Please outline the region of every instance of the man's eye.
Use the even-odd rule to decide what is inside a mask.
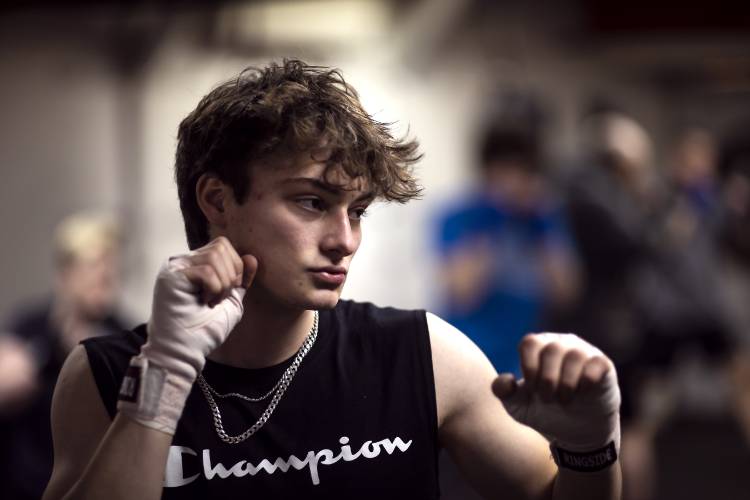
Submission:
[[[350,217],[354,220],[359,220],[367,215],[367,208],[363,207],[359,208],[351,209],[350,213]]]
[[[306,210],[316,211],[320,211],[324,209],[323,203],[320,199],[316,198],[303,198],[296,200],[296,203]]]

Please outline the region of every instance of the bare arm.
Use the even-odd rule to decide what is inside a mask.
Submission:
[[[543,498],[550,491],[555,474],[555,465],[550,459],[546,440],[533,430],[514,421],[490,389],[496,372],[487,358],[464,334],[434,315],[428,314],[428,323],[432,351],[438,409],[439,438],[471,485],[485,498],[521,498],[526,499]]]
[[[84,348],[78,345],[68,357],[59,377],[52,404],[52,428],[54,447],[54,467],[51,479],[42,500],[65,499],[96,499],[107,498],[111,500],[137,498],[146,500],[160,498],[167,455],[172,438],[168,434],[145,427],[126,417],[119,415],[111,421],[99,396]]]
[[[583,499],[612,500],[620,498],[620,471],[618,463],[600,472],[578,472],[557,468],[552,458],[547,440],[535,430],[514,420],[491,389],[497,375],[490,363],[477,347],[459,331],[436,316],[427,314],[432,350],[438,408],[439,438],[471,485],[485,498],[518,498],[534,500],[549,499]]]

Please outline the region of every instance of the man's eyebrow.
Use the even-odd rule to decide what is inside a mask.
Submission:
[[[334,195],[339,195],[347,190],[330,183],[325,182],[318,178],[302,177],[296,177],[283,180],[281,184],[285,185],[292,184],[305,184],[322,190]],[[375,198],[375,195],[373,191],[368,191],[357,197],[356,201],[371,200]]]

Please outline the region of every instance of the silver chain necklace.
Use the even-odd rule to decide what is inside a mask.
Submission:
[[[237,444],[243,442],[255,433],[268,421],[293,379],[302,361],[314,344],[318,334],[319,314],[315,310],[313,325],[291,364],[284,372],[279,380],[269,392],[258,398],[254,398],[237,393],[220,394],[206,382],[202,374],[198,375],[197,382],[208,403],[212,413],[214,425],[219,438],[227,444]],[[213,395],[222,399],[230,397],[236,397],[246,401],[255,402],[264,400],[273,393],[273,396],[268,406],[256,422],[249,428],[241,434],[234,436],[229,436],[223,427],[222,416]]]

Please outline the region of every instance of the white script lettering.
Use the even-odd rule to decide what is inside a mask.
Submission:
[[[412,444],[412,440],[404,442],[399,436],[392,440],[384,439],[376,442],[365,441],[357,452],[352,453],[348,437],[344,436],[338,441],[342,446],[339,454],[335,456],[333,451],[329,449],[323,449],[319,451],[308,451],[303,460],[294,455],[285,460],[281,457],[276,458],[272,463],[269,459],[263,459],[256,466],[245,460],[240,461],[228,468],[219,461],[212,463],[210,449],[202,450],[203,475],[208,481],[216,478],[225,479],[231,476],[237,477],[254,476],[262,470],[270,475],[279,470],[284,473],[288,472],[290,468],[301,470],[307,467],[313,484],[317,486],[320,482],[318,465],[332,465],[342,459],[346,462],[350,462],[362,457],[370,459],[375,458],[380,455],[381,448],[390,456],[396,449],[403,453],[407,451]],[[179,487],[193,482],[201,474],[195,474],[185,479],[183,469],[183,454],[198,456],[196,452],[187,447],[171,445],[167,462],[167,466],[164,487]]]
[[[187,478],[184,477],[182,454],[187,453],[197,457],[197,453],[188,447],[178,446],[170,446],[168,457],[164,482],[164,487],[176,487],[188,484],[195,480],[200,474],[196,474]]]

